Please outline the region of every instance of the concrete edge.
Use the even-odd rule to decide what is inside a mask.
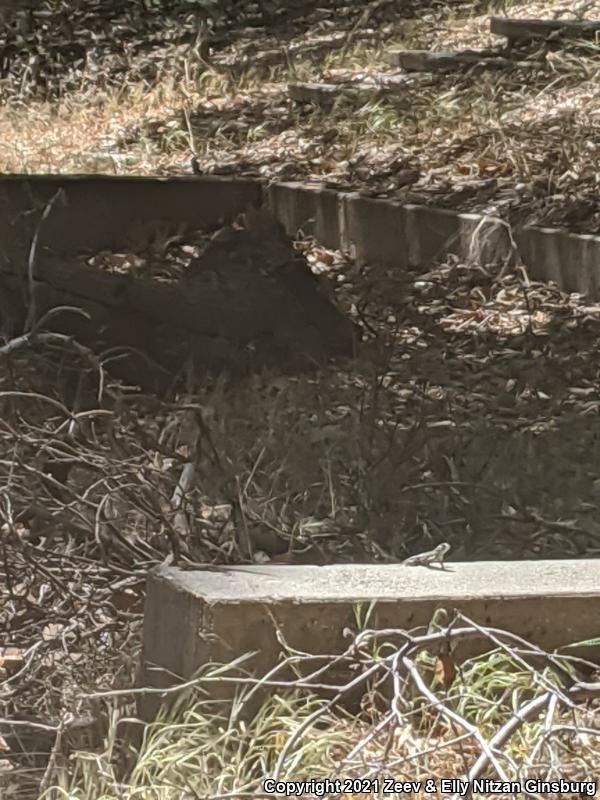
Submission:
[[[568,37],[583,37],[594,35],[600,28],[600,22],[595,20],[546,19],[532,18],[516,18],[491,16],[489,29],[492,34],[505,37],[510,40],[516,41],[521,40],[545,38],[554,33]]]
[[[449,563],[447,571],[398,565],[353,564],[325,566],[251,566],[219,571],[186,571],[163,566],[149,574],[144,618],[143,685],[162,689],[173,684],[175,676],[187,680],[205,665],[227,663],[247,653],[255,653],[246,666],[257,675],[263,675],[277,663],[281,652],[280,635],[294,649],[313,654],[340,654],[349,644],[343,629],[357,630],[356,607],[369,608],[368,628],[413,630],[426,628],[438,608],[445,608],[452,618],[455,608],[480,625],[506,630],[548,651],[598,637],[600,613],[600,560],[564,560],[558,561]],[[494,648],[493,641],[471,639],[460,643],[455,653],[457,662]],[[141,712],[148,719],[157,711],[159,696],[148,695]],[[569,653],[597,659],[600,648],[570,649]],[[210,684],[213,696],[230,696],[231,685]]]
[[[29,213],[33,208],[40,212],[59,189],[63,196],[53,207],[41,228],[40,248],[46,247],[62,255],[127,247],[147,238],[184,228],[194,230],[216,224],[221,220],[228,221],[249,207],[257,207],[263,204],[263,184],[257,180],[209,176],[200,178],[193,176],[169,177],[47,174],[43,175],[0,175],[0,226],[11,232],[11,246],[20,240],[28,247],[40,216]]]
[[[44,227],[44,244],[59,250],[93,250],[122,246],[136,235],[161,223],[192,228],[230,219],[250,206],[267,205],[292,236],[301,230],[325,246],[350,252],[360,264],[372,262],[389,267],[428,267],[433,259],[454,255],[467,262],[477,260],[483,263],[509,264],[521,261],[532,279],[555,282],[563,290],[587,294],[592,300],[600,296],[600,236],[535,226],[510,228],[502,220],[481,214],[403,203],[396,200],[369,198],[355,192],[341,192],[318,183],[286,182],[268,183],[259,179],[220,176],[185,176],[162,178],[119,176],[35,175],[9,175],[0,177],[0,218],[6,226],[34,224],[31,218],[23,215],[33,202],[44,204],[59,187],[65,188],[69,206],[56,206]]]
[[[299,230],[314,236],[324,246],[347,251],[360,263],[377,263],[387,267],[428,266],[433,259],[454,255],[463,260],[494,264],[523,263],[531,279],[554,282],[563,290],[587,294],[592,300],[600,295],[600,235],[570,233],[566,230],[534,226],[526,226],[511,229],[504,221],[490,216],[412,204],[403,204],[395,200],[366,198],[358,193],[339,192],[319,184],[306,184],[299,182],[271,183],[265,190],[266,202],[289,233],[293,235]]]

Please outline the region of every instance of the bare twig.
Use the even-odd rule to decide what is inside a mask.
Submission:
[[[36,279],[35,271],[37,250],[40,233],[43,225],[55,205],[59,200],[65,204],[66,198],[63,188],[59,188],[52,196],[46,204],[43,210],[41,217],[36,226],[30,247],[28,261],[29,308],[25,328],[26,331],[30,331],[34,328],[37,316]]]

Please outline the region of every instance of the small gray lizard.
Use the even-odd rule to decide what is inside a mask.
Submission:
[[[435,548],[433,550],[411,556],[403,561],[401,565],[408,566],[423,566],[430,567],[435,563],[439,564],[441,569],[444,570],[444,558],[450,549],[450,545],[444,542],[440,544]]]

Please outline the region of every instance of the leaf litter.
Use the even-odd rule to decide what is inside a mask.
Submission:
[[[138,656],[144,580],[148,568],[172,555],[178,531],[170,501],[192,456],[199,474],[184,503],[188,534],[182,559],[228,565],[250,557],[275,563],[396,560],[442,539],[451,542],[455,559],[580,557],[600,553],[598,457],[600,306],[518,273],[502,276],[484,265],[448,259],[425,272],[359,268],[346,256],[306,239],[297,242],[314,272],[323,276],[339,304],[363,329],[363,341],[355,361],[293,378],[266,373],[252,376],[233,386],[220,377],[185,387],[166,400],[141,396],[109,377],[105,396],[75,426],[59,384],[65,353],[20,352],[3,363],[0,380],[3,503],[0,623],[7,643],[0,651],[0,716],[55,726],[73,717],[93,739],[99,713],[84,696],[90,691],[130,685]],[[513,222],[529,221],[597,232],[595,152],[597,135],[595,50],[589,43],[525,53],[533,69],[499,74],[470,69],[408,81],[404,94],[353,107],[342,98],[329,110],[294,107],[286,97],[288,79],[349,80],[387,74],[387,48],[394,38],[403,46],[490,47],[483,18],[435,10],[411,22],[375,16],[338,61],[316,47],[314,60],[301,60],[307,29],[332,32],[326,15],[296,23],[286,55],[265,28],[215,29],[209,69],[189,56],[199,28],[127,28],[131,4],[113,3],[102,34],[82,23],[101,8],[85,3],[78,35],[96,38],[83,65],[58,37],[54,50],[42,53],[49,29],[65,10],[60,4],[32,16],[3,77],[3,133],[24,125],[19,145],[4,134],[0,157],[14,170],[84,163],[100,172],[108,161],[116,173],[180,174],[194,149],[200,171],[318,180],[380,196],[492,212]],[[17,745],[12,737],[9,768],[29,766],[34,784],[46,768],[31,754],[52,748],[53,736],[37,729]],[[147,81],[148,114],[137,105],[107,114],[111,85],[124,78]],[[102,254],[95,260],[111,271],[160,270],[160,254]],[[59,132],[61,113],[69,126],[77,113],[82,121],[80,149],[66,154]],[[169,274],[202,243],[201,235],[168,248]],[[540,3],[515,6],[520,17],[569,13],[574,9]],[[53,142],[28,123],[43,120],[51,97],[58,110]],[[99,89],[102,121],[68,97],[77,88],[84,107]],[[180,88],[156,88],[169,69],[184,81]],[[393,181],[404,170],[418,171],[418,180],[399,188]],[[261,50],[278,52],[277,60],[252,67]],[[334,23],[350,31],[358,18],[351,10]],[[248,533],[252,553],[239,540],[240,526]],[[110,35],[122,18],[121,40]],[[204,74],[201,93],[191,85]],[[182,109],[190,113],[191,139]],[[592,3],[584,15],[599,14]]]

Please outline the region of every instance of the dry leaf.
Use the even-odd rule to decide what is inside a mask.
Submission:
[[[0,669],[3,670],[8,678],[24,666],[24,655],[22,649],[15,647],[7,647],[5,648],[0,648]]]
[[[65,626],[61,624],[50,623],[43,627],[42,633],[42,637],[44,641],[51,641],[57,638],[63,631]]]
[[[142,597],[132,589],[128,588],[113,592],[111,597],[112,605],[119,610],[124,611],[140,611],[142,607]]]
[[[454,681],[457,673],[455,663],[451,655],[447,654],[441,654],[437,659],[435,669],[435,677],[438,682],[443,685],[446,689],[450,687]]]

